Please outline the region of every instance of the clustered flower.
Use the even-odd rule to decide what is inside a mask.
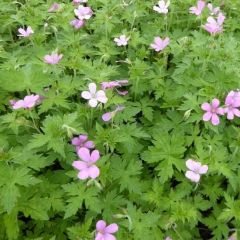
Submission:
[[[206,102],[201,105],[202,110],[203,110],[207,112],[203,115],[203,121],[209,121],[211,120],[212,125],[219,125],[220,123],[219,115],[227,115],[227,119],[229,120],[233,120],[235,116],[240,118],[240,110],[238,109],[240,106],[240,92],[238,91],[230,91],[227,96],[225,100],[225,104],[223,107],[219,107],[220,105],[220,101],[216,98],[212,100],[211,104]]]
[[[86,7],[88,6],[81,5],[81,3],[85,3],[88,1],[86,0],[73,0],[73,4],[76,5],[78,5],[78,8],[74,10],[74,11],[76,18],[71,21],[70,23],[75,29],[79,29],[85,25],[85,20],[87,20],[91,18],[93,14],[91,7]]]
[[[25,29],[23,28],[19,28],[18,31],[20,34],[17,35],[20,37],[24,37],[24,38],[28,37],[34,33],[33,28],[32,30],[31,26],[29,26]]]
[[[64,54],[51,53],[51,55],[45,55],[44,58],[44,62],[51,65],[55,65],[56,64],[62,59],[63,55]]]
[[[115,223],[113,223],[107,226],[106,222],[102,220],[99,220],[96,225],[96,230],[97,234],[96,235],[95,240],[115,240],[117,239],[113,236],[113,232],[114,233],[118,231],[118,225]]]
[[[209,2],[206,6],[206,2],[202,0],[198,0],[197,5],[198,6],[194,6],[189,9],[190,13],[197,15],[195,16],[200,16],[205,7],[207,6],[210,15],[207,19],[207,23],[202,27],[211,34],[214,35],[223,31],[223,25],[225,18],[225,17],[222,12],[221,12],[219,7],[215,7],[210,3]]]
[[[25,98],[17,101],[15,100],[10,100],[10,104],[14,110],[22,108],[25,109],[30,109],[37,105],[41,103],[42,99],[42,97],[41,96],[32,94],[33,95],[28,95],[24,97]]]
[[[157,5],[153,7],[153,10],[159,13],[166,14],[168,13],[168,8],[170,4],[170,1],[168,0],[164,1],[166,0],[160,0]]]

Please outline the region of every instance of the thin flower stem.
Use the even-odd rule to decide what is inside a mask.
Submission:
[[[29,114],[32,120],[34,128],[39,132],[37,133],[41,133],[40,129],[37,127],[36,123],[32,114],[31,110],[30,109]]]
[[[181,240],[184,240],[180,234],[176,229],[177,228],[173,228],[174,231],[178,236]]]

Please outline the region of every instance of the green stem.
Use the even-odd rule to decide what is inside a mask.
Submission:
[[[32,114],[31,110],[29,110],[29,114],[32,120],[34,128],[36,129],[38,133],[41,133],[40,129],[37,127],[35,120]]]

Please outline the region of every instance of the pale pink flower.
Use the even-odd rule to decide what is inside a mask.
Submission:
[[[161,37],[155,37],[154,40],[154,42],[150,45],[152,49],[153,47],[153,49],[158,52],[161,51],[169,45],[170,41],[171,40],[167,37],[164,39],[159,38]]]
[[[81,3],[85,3],[89,0],[74,0],[71,2],[75,5],[77,5]]]
[[[82,98],[89,100],[88,103],[91,107],[96,107],[98,103],[98,102],[105,103],[109,100],[108,99],[106,96],[105,92],[102,90],[97,91],[96,89],[96,85],[95,83],[91,83],[87,86],[89,87],[89,91],[83,91],[81,94]]]
[[[201,15],[203,8],[204,10],[205,5],[205,1],[200,0],[197,2],[197,6],[192,7],[189,9],[190,13],[194,14],[198,16]]]
[[[116,240],[115,236],[113,236],[113,232],[114,233],[118,231],[118,225],[114,223],[111,224],[107,226],[106,222],[102,220],[99,220],[96,225],[96,229],[97,233],[95,239],[96,240]]]
[[[210,3],[208,3],[207,6],[211,13],[211,15],[216,15],[220,12],[220,8],[218,7],[214,8],[212,4]]]
[[[230,91],[227,96],[225,100],[225,103],[226,107],[224,108],[224,112],[227,113],[227,119],[231,120],[234,119],[234,116],[240,117],[240,111],[236,108],[240,107],[240,93],[239,91],[235,92],[236,91]]]
[[[78,19],[82,20],[86,19],[90,19],[93,14],[93,12],[91,8],[89,7],[84,7],[83,5],[79,5],[78,9],[75,9],[74,11],[75,15],[79,18]]]
[[[172,238],[168,236],[168,237],[165,238],[165,240],[172,240]]]
[[[189,170],[186,172],[185,176],[193,182],[194,182],[198,183],[202,174],[206,174],[208,170],[208,166],[206,165],[202,165],[201,163],[191,159],[190,159],[186,161],[186,165]]]
[[[75,29],[79,29],[84,26],[85,23],[84,20],[75,19],[70,22],[70,23]]]
[[[30,109],[37,105],[37,104],[41,103],[42,99],[42,97],[41,96],[32,94],[32,95],[25,96],[23,100],[17,100],[19,101],[11,100],[10,99],[10,103],[13,109],[18,109],[22,108],[26,109]]]
[[[60,4],[59,4],[55,2],[55,4],[54,2],[48,10],[48,12],[55,12],[60,8]]]
[[[103,90],[109,89],[112,89],[116,87],[126,86],[128,84],[128,80],[117,80],[115,81],[107,82],[103,82],[102,81],[101,86]]]
[[[117,46],[126,46],[128,44],[128,40],[131,38],[124,36],[126,35],[122,35],[118,38],[114,38],[114,42],[116,42]]]
[[[166,0],[160,0],[157,5],[153,7],[153,10],[158,12],[159,13],[167,14],[168,12],[168,8],[170,4],[170,1],[169,0],[165,1]]]
[[[32,34],[34,33],[34,32],[30,26],[29,25],[26,29],[26,30],[23,28],[19,28],[18,31],[20,34],[17,35],[20,37],[28,37]]]
[[[123,106],[117,106],[117,107],[114,111],[110,112],[108,112],[102,115],[102,120],[106,122],[110,121],[117,113],[118,112],[122,111],[124,108]]]
[[[211,104],[207,103],[207,102],[202,104],[201,106],[202,110],[206,111],[206,112],[203,116],[203,121],[207,121],[211,120],[212,124],[214,125],[218,125],[220,122],[218,115],[224,115],[224,109],[220,107],[219,108],[220,103],[218,99],[213,99]]]
[[[56,53],[52,53],[51,55],[45,55],[44,58],[44,62],[52,65],[56,64],[62,59],[63,55],[61,53],[60,55]]]
[[[229,240],[237,240],[238,239],[237,236],[237,232],[233,233],[228,239]]]
[[[225,19],[225,16],[221,13],[219,13],[216,20],[215,18],[211,16],[207,18],[207,23],[203,26],[205,30],[209,32],[210,34],[214,35],[223,31],[223,26],[222,26]]]
[[[95,179],[95,178],[99,176],[100,172],[99,168],[94,164],[99,160],[100,156],[99,152],[98,150],[94,150],[90,155],[90,152],[88,148],[81,147],[77,152],[77,153],[81,160],[77,161],[74,161],[72,165],[75,168],[79,170],[78,177],[78,178],[83,180],[89,178]]]
[[[81,147],[84,147],[90,149],[94,148],[95,145],[94,145],[93,141],[88,141],[88,136],[86,135],[79,135],[78,137],[74,137],[71,141],[72,145],[76,146],[76,150],[78,151]]]

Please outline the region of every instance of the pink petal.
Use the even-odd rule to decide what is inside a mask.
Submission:
[[[206,174],[208,170],[208,166],[206,165],[202,165],[199,170],[198,172],[201,174]]]
[[[216,112],[218,113],[216,114],[223,115],[224,115],[225,112],[223,108],[219,107]]]
[[[88,138],[88,136],[86,135],[79,135],[79,139],[80,143],[81,143],[85,142]]]
[[[108,225],[105,230],[107,233],[114,233],[118,231],[118,225],[114,223],[109,225]]]
[[[95,163],[100,157],[99,151],[97,150],[95,150],[91,153],[90,162]]]
[[[204,102],[201,106],[201,108],[202,110],[210,112],[211,110],[211,105],[210,104],[206,102],[205,104]]]
[[[102,115],[102,120],[106,122],[110,121],[112,117],[112,113],[110,112],[108,112]]]
[[[88,166],[86,162],[80,161],[74,161],[72,164],[73,167],[79,170],[83,170],[87,168],[88,168]]]
[[[88,173],[91,178],[94,179],[99,176],[100,172],[99,168],[97,166],[93,165],[88,168]]]
[[[88,168],[87,168],[83,170],[81,170],[78,174],[78,178],[82,180],[84,180],[88,178],[89,176]]]
[[[213,125],[219,125],[220,124],[220,120],[217,114],[212,114],[212,118],[211,121]]]
[[[203,121],[209,121],[211,118],[212,117],[212,113],[210,112],[206,112],[203,116]]]
[[[76,146],[81,144],[81,142],[78,137],[75,137],[71,140],[71,144]]]
[[[107,233],[105,233],[104,236],[104,240],[116,240],[116,237],[111,234]]]
[[[90,161],[90,153],[89,149],[83,147],[79,149],[77,153],[78,155],[83,161],[88,162]]]
[[[228,110],[227,113],[227,119],[232,120],[234,119],[234,114],[232,110]]]
[[[106,222],[102,220],[99,220],[96,225],[96,230],[99,231],[104,231],[106,227]]]
[[[89,149],[94,148],[95,145],[93,141],[88,141],[84,143],[83,146],[84,147],[88,148]]]
[[[17,100],[13,106],[13,109],[17,109],[25,107],[24,106],[24,101],[23,100],[19,100],[18,102]]]
[[[197,182],[195,183],[199,182],[200,179],[200,175],[196,173],[191,171],[187,171],[185,175],[185,176],[193,182]]]
[[[200,169],[201,165],[201,163],[199,162],[197,162],[191,159],[190,159],[186,161],[186,165],[188,169],[194,171],[198,171]]]
[[[215,97],[212,101],[212,106],[213,108],[217,108],[220,104],[220,101],[217,99]]]
[[[95,240],[105,240],[103,234],[99,232],[98,232],[95,238]]]
[[[237,115],[235,116],[240,117],[240,111],[238,109],[234,108],[233,111],[234,115]]]

